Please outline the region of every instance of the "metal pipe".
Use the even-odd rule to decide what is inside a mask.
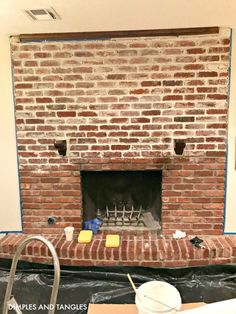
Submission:
[[[50,308],[52,307],[53,308],[49,310],[48,314],[54,314],[56,309],[56,303],[59,285],[60,279],[60,266],[58,257],[56,251],[54,247],[50,241],[41,236],[30,236],[21,243],[17,249],[12,262],[8,283],[4,300],[3,309],[3,310],[2,314],[8,314],[8,302],[10,301],[14,279],[15,274],[18,261],[19,258],[22,251],[29,242],[36,240],[41,242],[45,244],[48,248],[51,253],[53,259],[54,269],[54,279],[52,291],[50,301]]]

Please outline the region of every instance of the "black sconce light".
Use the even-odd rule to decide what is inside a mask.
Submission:
[[[175,139],[174,142],[174,150],[177,155],[182,155],[186,145],[186,141],[185,143],[186,140],[182,139]]]
[[[67,145],[66,140],[57,140],[59,141],[55,141],[54,146],[58,151],[58,152],[61,156],[65,156],[66,154],[67,149]]]

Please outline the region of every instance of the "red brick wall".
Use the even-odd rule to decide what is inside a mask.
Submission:
[[[12,43],[12,51],[16,105],[16,116],[24,225],[24,232],[29,233],[59,233],[65,225],[72,224],[79,229],[81,225],[81,214],[80,169],[98,170],[107,169],[163,169],[163,208],[162,221],[163,233],[168,234],[179,228],[191,234],[221,234],[223,218],[226,139],[227,131],[227,108],[229,49],[229,30],[221,30],[219,34],[195,36],[119,39],[99,41],[66,42]],[[176,156],[173,149],[174,139],[185,138],[187,143],[183,156]],[[67,139],[68,151],[66,157],[60,157],[53,143],[59,139]],[[55,216],[58,222],[52,227],[47,225],[47,216]]]

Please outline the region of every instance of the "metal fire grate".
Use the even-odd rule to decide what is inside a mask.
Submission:
[[[132,205],[131,207],[127,207],[126,205],[121,206],[123,207],[117,206],[116,204],[114,205],[109,205],[111,206],[106,205],[105,210],[101,211],[100,209],[97,209],[97,217],[102,219],[103,221],[103,226],[142,226],[144,225],[143,216],[143,208],[141,204],[138,208],[136,208]]]

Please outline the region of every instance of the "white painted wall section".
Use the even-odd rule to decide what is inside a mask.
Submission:
[[[17,161],[16,138],[15,126],[14,107],[12,83],[10,48],[9,38],[6,36],[4,37],[0,37],[0,232],[9,231],[22,231],[21,221],[20,198],[19,188],[18,169]]]
[[[225,233],[236,233],[236,29],[234,29],[232,33],[232,45],[231,68],[230,96],[229,110],[228,127],[228,152],[227,165],[228,163],[227,172],[227,186],[226,197],[225,220]]]

